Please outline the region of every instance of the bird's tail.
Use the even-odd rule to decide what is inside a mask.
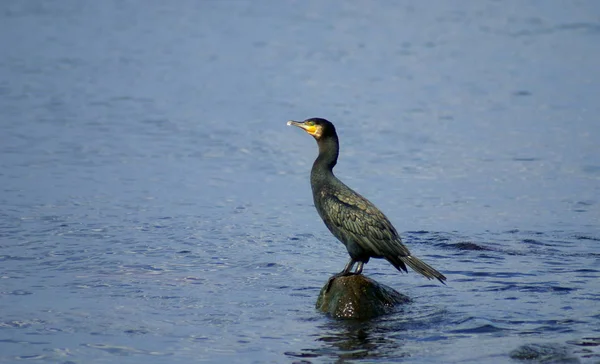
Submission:
[[[446,277],[435,269],[429,265],[417,258],[409,255],[410,256],[404,256],[399,257],[401,261],[413,269],[414,271],[419,273],[429,279],[435,279],[439,280],[443,284],[445,284]]]

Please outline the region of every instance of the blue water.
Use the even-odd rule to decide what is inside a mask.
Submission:
[[[511,361],[510,352],[525,344],[554,345],[565,349],[574,362],[600,362],[600,123],[600,3],[593,1],[436,1],[418,2],[306,1],[33,1],[3,0],[0,11],[0,362],[58,363],[327,362],[502,363]],[[447,287],[413,274],[403,275],[381,260],[370,261],[364,273],[412,298],[413,302],[384,317],[366,322],[340,322],[327,318],[313,308],[319,291],[330,275],[341,270],[348,259],[344,247],[329,234],[313,207],[308,176],[317,149],[313,139],[285,122],[318,115],[336,123],[342,148],[336,175],[384,210],[412,251],[449,277]]]

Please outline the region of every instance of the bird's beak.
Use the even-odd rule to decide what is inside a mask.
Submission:
[[[309,126],[304,122],[299,122],[291,120],[287,122],[288,127],[289,126],[293,126],[292,125],[300,128],[306,131],[308,134],[313,135],[316,133],[317,127],[313,125],[314,126]]]

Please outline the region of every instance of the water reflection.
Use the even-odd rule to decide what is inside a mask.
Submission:
[[[286,355],[299,358],[324,357],[334,358],[337,362],[354,359],[368,359],[400,357],[408,356],[408,352],[402,349],[404,342],[394,336],[399,336],[403,329],[384,320],[362,321],[339,321],[329,320],[318,327],[321,331],[316,340],[316,347],[306,349],[298,353],[286,352]]]
[[[392,360],[410,356],[414,349],[415,342],[426,342],[446,340],[445,336],[440,334],[441,328],[448,319],[448,313],[444,308],[433,305],[413,302],[398,307],[394,313],[377,319],[361,321],[355,320],[336,320],[328,319],[322,324],[317,326],[320,332],[316,335],[315,347],[305,349],[299,352],[286,352],[286,355],[306,360],[310,358],[323,357],[333,358],[338,362],[354,359],[373,360],[380,358]],[[411,347],[404,345],[412,341]],[[416,331],[421,334],[415,336]]]

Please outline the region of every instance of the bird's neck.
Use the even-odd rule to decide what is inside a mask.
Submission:
[[[311,179],[316,180],[333,174],[332,170],[337,162],[339,150],[339,142],[337,136],[335,135],[317,141],[319,149],[319,154],[314,162],[311,173]]]

